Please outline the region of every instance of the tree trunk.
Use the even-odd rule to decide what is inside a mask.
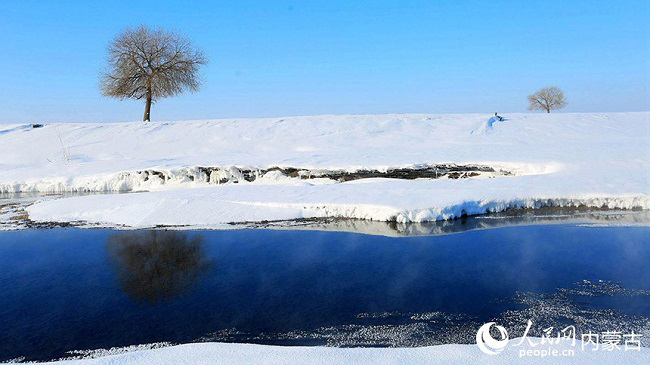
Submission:
[[[547,113],[550,113],[550,109],[547,109]]]
[[[145,108],[144,112],[143,121],[145,122],[150,121],[150,112],[152,101],[152,97],[151,92],[149,89],[146,94]]]

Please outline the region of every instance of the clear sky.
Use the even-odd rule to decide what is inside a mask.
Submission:
[[[165,27],[183,33],[205,52],[210,62],[201,74],[205,82],[200,92],[158,101],[152,108],[152,120],[163,120],[357,113],[418,113],[525,112],[527,104],[526,96],[540,87],[554,85],[563,88],[569,102],[565,112],[650,111],[650,0],[575,1],[424,1],[304,0],[284,1],[262,0],[202,1],[55,1],[3,0],[0,4],[0,123],[129,121],[142,119],[143,102],[103,98],[98,91],[98,75],[105,61],[107,44],[125,27],[142,24]]]

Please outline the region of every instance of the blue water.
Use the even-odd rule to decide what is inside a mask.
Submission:
[[[650,290],[650,227],[582,227],[571,225],[541,225],[474,231],[444,236],[395,238],[347,233],[310,231],[247,230],[223,231],[123,231],[68,229],[30,230],[0,233],[0,361],[23,356],[28,360],[43,360],[63,357],[68,350],[105,348],[163,341],[182,343],[195,341],[220,331],[234,329],[242,336],[224,336],[221,340],[298,345],[323,344],[321,340],[274,338],[273,334],[358,324],[362,313],[412,313],[443,312],[478,324],[500,316],[504,311],[521,309],[523,305],[510,300],[517,292],[552,293],[559,288],[571,288],[583,280],[603,280],[634,290]],[[650,295],[591,297],[587,307],[615,309],[623,315],[650,317]],[[402,320],[383,317],[372,323]]]

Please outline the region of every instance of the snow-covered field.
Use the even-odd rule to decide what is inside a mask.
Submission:
[[[520,351],[523,347],[506,346],[502,353],[492,356],[482,353],[476,345],[466,345],[454,344],[414,348],[343,348],[321,347],[290,347],[244,344],[208,343],[189,344],[155,349],[134,351],[109,355],[102,352],[94,355],[106,355],[101,357],[78,360],[57,361],[49,364],[57,365],[144,364],[160,365],[171,364],[280,364],[284,365],[321,364],[331,365],[342,364],[424,364],[441,363],[453,365],[480,364],[559,364],[647,364],[650,360],[650,349],[631,350],[625,351],[623,347],[609,351],[593,351],[588,347],[582,352],[580,341],[576,341],[576,346],[571,346],[569,341],[533,350],[556,350],[560,356],[538,356],[522,355]],[[520,341],[514,338],[513,343]],[[567,351],[574,351],[572,355]]]
[[[290,117],[286,118],[106,124],[53,124],[38,128],[22,125],[0,125],[0,192],[141,191],[133,194],[96,195],[43,200],[27,208],[30,219],[37,221],[80,221],[136,227],[160,225],[181,225],[197,227],[221,227],[224,223],[318,217],[340,217],[405,222],[421,222],[521,207],[577,206],[650,209],[650,112],[632,113],[548,114],[505,114],[506,120],[493,122],[485,115],[415,115],[411,114]],[[482,165],[509,172],[511,176],[484,175],[465,179],[425,179],[407,180],[374,178],[343,182],[323,178],[307,179],[287,176],[280,171],[271,171],[251,182],[241,179],[241,169],[296,168],[316,173],[332,170],[356,171],[362,169],[386,170],[391,168],[428,166],[434,164]],[[207,179],[203,167],[220,168],[219,178],[230,183],[216,184],[215,178]]]

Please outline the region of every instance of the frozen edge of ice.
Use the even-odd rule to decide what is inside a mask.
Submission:
[[[341,167],[333,168],[285,167],[271,166],[267,167],[231,166],[219,166],[215,167],[195,166],[172,168],[162,168],[154,167],[140,170],[115,172],[109,174],[68,177],[63,176],[28,179],[23,181],[0,182],[0,194],[31,193],[57,194],[62,193],[124,192],[208,186],[219,184],[241,183],[246,184],[314,184],[337,183],[325,176],[334,173],[357,173],[370,170],[382,172],[398,169],[411,169],[415,171],[443,166],[491,168],[493,172],[479,172],[476,178],[549,174],[562,170],[561,164],[556,163],[536,164],[523,164],[503,162],[490,162],[488,163],[461,163],[414,164],[399,166]],[[279,170],[294,170],[300,176],[288,176]]]
[[[226,201],[228,203],[243,206],[275,208],[287,212],[282,219],[275,219],[272,213],[267,219],[258,221],[242,220],[223,221],[216,217],[213,221],[203,222],[192,222],[181,215],[168,217],[166,225],[162,221],[143,223],[136,219],[129,222],[118,221],[120,209],[144,209],[153,202],[157,205],[170,200],[163,197],[156,196],[147,201],[149,193],[136,195],[128,205],[117,210],[113,216],[103,216],[103,210],[112,204],[109,196],[102,196],[103,200],[99,206],[88,207],[78,202],[74,204],[70,201],[84,197],[76,197],[41,201],[26,208],[32,222],[42,223],[67,222],[79,227],[115,227],[120,229],[167,228],[184,230],[195,229],[232,229],[239,225],[253,225],[272,222],[289,222],[296,220],[318,218],[348,219],[372,221],[394,222],[399,224],[422,223],[440,221],[447,221],[464,217],[515,210],[549,208],[574,208],[620,210],[650,210],[650,198],[646,195],[569,198],[536,198],[501,200],[465,201],[444,207],[434,207],[423,209],[403,209],[375,204],[347,204],[333,203],[313,204],[303,203]],[[158,210],[165,211],[164,207],[156,206]]]

